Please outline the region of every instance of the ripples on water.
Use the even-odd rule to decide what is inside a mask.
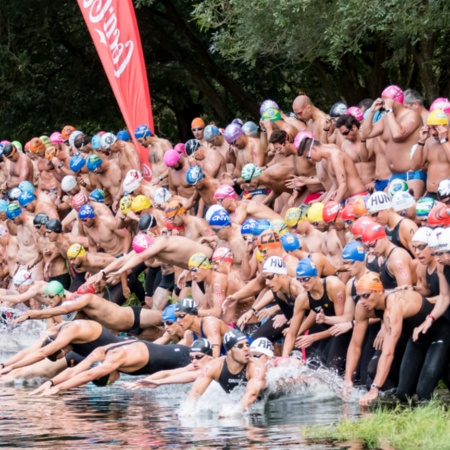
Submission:
[[[167,386],[153,390],[130,391],[121,387],[119,382],[108,388],[98,388],[91,384],[53,397],[44,398],[28,397],[29,393],[40,384],[40,380],[20,381],[0,387],[0,448],[83,449],[93,447],[97,449],[127,448],[184,449],[301,449],[305,448],[323,449],[336,448],[336,446],[312,444],[302,441],[300,425],[327,424],[358,413],[357,403],[345,404],[337,396],[342,383],[326,370],[311,371],[305,368],[301,369],[302,374],[309,377],[310,381],[287,389],[281,394],[276,381],[291,374],[286,368],[272,370],[268,377],[269,394],[247,414],[225,419],[218,419],[218,413],[230,411],[238,402],[239,393],[226,395],[218,385],[212,385],[200,401],[196,411],[191,411],[182,403],[191,387],[181,385]],[[43,329],[42,324],[28,328],[31,323],[27,322],[11,332],[0,334],[1,350],[0,361],[34,341]],[[121,376],[122,381],[132,378]]]

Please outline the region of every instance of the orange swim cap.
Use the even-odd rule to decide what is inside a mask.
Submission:
[[[62,139],[64,140],[68,140],[72,132],[77,130],[72,126],[70,125],[66,125],[68,126],[64,126],[61,132]]]
[[[40,150],[45,149],[45,146],[43,142],[40,138],[36,137],[37,138],[33,138],[30,142],[30,151],[35,154],[37,154]]]
[[[367,272],[357,281],[356,286],[357,291],[364,290],[368,290],[380,292],[384,290],[383,286],[381,282],[379,274],[372,272]]]
[[[196,128],[203,127],[204,129],[205,125],[205,122],[200,118],[198,117],[194,119],[193,120],[191,124],[191,128]]]
[[[166,205],[165,214],[166,218],[169,218],[174,217],[177,215],[182,214],[187,211],[186,210],[182,203],[176,200],[169,202],[167,206]]]
[[[259,250],[266,249],[270,249],[281,248],[282,244],[278,233],[274,231],[269,229],[270,230],[265,230],[258,238],[257,242],[258,248]]]
[[[358,197],[352,204],[354,213],[356,216],[360,216],[364,215],[368,213],[368,211],[365,205],[364,199],[362,197]]]

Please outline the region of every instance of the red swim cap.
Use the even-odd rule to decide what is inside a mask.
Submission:
[[[375,241],[386,237],[386,233],[384,227],[378,224],[373,224],[375,225],[370,225],[363,228],[362,233],[362,242],[365,244],[369,244]]]
[[[354,236],[361,236],[364,228],[369,225],[375,225],[376,223],[374,220],[368,217],[359,217],[353,224],[351,231]]]
[[[86,285],[88,284],[84,284],[78,288],[76,292],[76,294],[80,295],[89,294],[95,294],[95,288],[94,284]]]
[[[450,217],[447,213],[447,206],[441,203],[436,204],[430,211],[428,215],[428,225],[434,225],[444,226],[450,224]]]
[[[323,211],[323,220],[326,224],[327,223],[335,222],[337,218],[341,216],[340,212],[341,208],[340,204],[334,201],[330,201],[325,204]]]
[[[354,204],[348,204],[342,209],[341,213],[343,221],[344,220],[355,220]]]

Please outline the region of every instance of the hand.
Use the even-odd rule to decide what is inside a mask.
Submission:
[[[237,324],[236,324],[238,328],[243,329],[248,322],[252,317],[253,316],[253,312],[254,311],[250,310],[245,313],[238,319]],[[223,310],[223,305],[222,308]]]
[[[301,348],[307,348],[312,345],[315,341],[314,335],[310,335],[305,335],[301,336],[296,339],[296,345],[294,346]]]
[[[425,125],[425,126],[422,127],[419,132],[419,141],[421,142],[425,142],[427,139],[429,135],[429,127]]]
[[[245,240],[244,247],[244,249],[245,253],[252,254],[254,250],[254,246],[253,245],[254,241],[249,239],[250,240]]]
[[[321,324],[325,323],[325,315],[323,311],[323,309],[321,309],[316,315],[316,322],[317,324]]]
[[[29,315],[26,313],[23,314],[23,315],[12,321],[7,324],[9,325],[13,325],[24,322],[25,321],[30,319]],[[1,371],[0,373],[1,375]]]
[[[438,136],[440,141],[441,140],[447,138],[448,138],[448,127],[441,125],[437,126],[436,128],[438,132]]]
[[[103,276],[103,272],[98,272],[98,273],[87,278],[84,279],[86,279],[86,283],[85,284],[89,285],[100,282],[102,280]]]
[[[426,335],[426,333],[433,323],[432,319],[427,318],[423,323],[414,329],[413,334],[413,340],[414,342],[418,340],[420,336],[421,333]]]
[[[119,200],[114,200],[112,205],[111,208],[115,215],[117,213],[119,204]]]
[[[264,308],[259,311],[258,310],[257,317],[260,322],[261,321],[265,318],[271,317],[276,311],[277,310],[277,306],[269,308]]]
[[[353,383],[351,382],[344,382],[343,388],[341,392],[341,394],[344,400],[348,401],[350,397],[351,392],[353,387]]]
[[[373,347],[377,350],[381,350],[383,344],[385,333],[384,329],[381,329],[378,333],[374,341]]]
[[[273,327],[275,328],[279,328],[283,326],[287,323],[288,320],[284,314],[279,314],[275,316],[273,320]]]
[[[264,121],[260,120],[259,125],[261,131],[263,132],[267,131],[264,124]]]
[[[7,366],[0,370],[0,377],[4,375],[6,375],[10,373],[13,369],[13,366]]]
[[[131,292],[128,286],[122,288],[123,294],[123,296],[127,299],[129,299],[131,295]]]
[[[378,111],[384,107],[384,103],[383,99],[379,98],[377,98],[372,105],[370,109],[373,113],[374,112]]]
[[[231,186],[234,186],[232,173],[225,172],[223,173],[222,173],[219,179],[222,185],[223,184],[227,184]]]
[[[329,330],[329,331],[332,336],[337,336],[345,333],[351,330],[352,326],[351,322],[346,322],[344,323],[336,324],[332,326]]]
[[[359,401],[359,405],[362,406],[368,406],[371,402],[377,398],[379,394],[378,389],[371,389],[368,393],[363,396]]]
[[[235,306],[238,300],[235,297],[231,296],[227,296],[222,303],[222,311],[224,312],[229,308],[231,308]],[[252,312],[251,309],[250,312]]]
[[[373,181],[369,183],[365,186],[365,188],[369,193],[373,193],[375,189],[375,182]]]
[[[177,286],[181,289],[184,289],[186,286],[187,277],[189,273],[189,271],[185,270],[179,275],[177,282]]]
[[[58,386],[54,386],[49,389],[47,389],[40,394],[41,397],[54,395],[60,392]]]
[[[30,396],[34,396],[39,394],[42,392],[43,392],[52,387],[51,384],[50,380],[49,380],[45,382],[40,386],[36,389],[32,391],[29,395]]]
[[[394,101],[394,100],[390,98],[386,98],[384,101],[384,108],[387,109],[393,109]]]
[[[49,280],[50,276],[51,263],[45,263],[44,270],[44,274],[43,272],[44,278],[44,280],[47,281]]]
[[[84,180],[82,176],[78,176],[77,179],[78,184],[81,186],[86,187],[86,182]]]

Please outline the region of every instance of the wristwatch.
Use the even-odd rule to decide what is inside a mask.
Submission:
[[[375,384],[372,384],[371,386],[371,390],[374,389],[380,390],[381,388]]]
[[[393,109],[386,109],[385,112],[388,113],[393,112]]]
[[[448,142],[449,141],[448,138],[442,138],[444,139],[440,140],[440,143],[443,144]]]

